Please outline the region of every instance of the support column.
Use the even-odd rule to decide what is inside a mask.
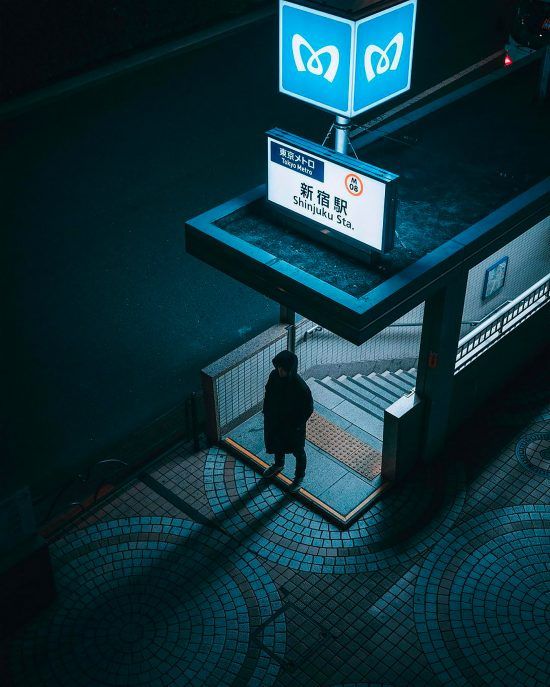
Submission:
[[[296,313],[292,310],[283,305],[280,305],[280,315],[279,320],[280,324],[287,324],[294,325],[296,321]]]
[[[411,394],[400,398],[384,411],[383,441],[382,456],[382,480],[396,482],[401,480],[407,476],[419,459],[419,444],[421,436],[423,403],[417,394]]]
[[[287,331],[287,349],[293,353],[295,353],[296,345],[296,326],[297,325],[293,324],[286,327]]]
[[[217,444],[221,439],[221,432],[219,423],[219,419],[217,397],[214,378],[202,371],[201,372],[201,381],[203,393],[205,413],[206,434],[209,447]]]
[[[296,313],[292,310],[280,304],[280,324],[286,324],[287,336],[287,351],[295,352],[296,317]]]
[[[420,448],[420,454],[424,462],[432,462],[443,448],[449,419],[454,381],[454,371],[462,318],[468,273],[466,271],[426,300],[424,312],[417,376],[416,393],[422,400],[424,407]]]

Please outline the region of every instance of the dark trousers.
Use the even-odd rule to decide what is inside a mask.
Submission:
[[[304,477],[306,469],[307,459],[305,449],[301,448],[294,451],[293,454],[296,459],[296,470],[295,477],[299,478]],[[284,466],[285,460],[285,453],[275,453],[275,464],[279,466]]]

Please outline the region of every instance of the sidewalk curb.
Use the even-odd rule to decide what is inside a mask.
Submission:
[[[91,70],[80,75],[59,81],[51,85],[22,96],[17,97],[0,104],[0,121],[11,118],[50,101],[64,97],[104,81],[153,64],[164,59],[170,58],[210,43],[247,27],[257,22],[265,21],[275,15],[275,7],[267,7],[236,18],[224,21],[214,26],[151,49],[143,51],[131,57],[117,60],[108,65]]]

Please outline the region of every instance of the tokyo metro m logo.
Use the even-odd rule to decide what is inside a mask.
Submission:
[[[321,75],[331,84],[334,80],[338,70],[340,58],[339,50],[335,45],[329,45],[325,46],[316,51],[304,37],[297,33],[292,36],[292,51],[295,64],[298,71],[303,72],[307,71],[317,76]],[[325,72],[321,58],[323,54],[328,54],[330,60]],[[302,48],[306,48],[309,53],[309,58],[305,64],[302,54]]]
[[[307,7],[303,0],[279,0],[279,91],[334,113],[349,117],[356,116],[410,89],[411,82],[417,0],[394,0],[386,2],[363,1],[362,5],[391,5],[385,9],[374,11],[365,9],[364,15],[353,19]],[[314,3],[332,6],[337,3]]]
[[[389,71],[397,71],[403,53],[404,37],[403,32],[399,32],[392,39],[384,50],[374,44],[369,45],[365,51],[364,60],[364,66],[367,79],[370,83],[377,75],[381,75]],[[395,53],[392,60],[390,61],[389,53],[394,46],[395,48]],[[379,57],[376,68],[373,63],[375,54]]]

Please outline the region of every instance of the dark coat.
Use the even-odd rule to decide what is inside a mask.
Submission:
[[[297,357],[289,351],[283,351],[273,358],[273,364],[275,368],[282,366],[288,373],[288,377],[280,377],[277,368],[270,373],[266,386],[263,406],[264,420],[264,438],[267,453],[291,453],[305,448],[306,428],[306,423],[313,411],[313,400],[311,392],[304,380],[297,373]]]

